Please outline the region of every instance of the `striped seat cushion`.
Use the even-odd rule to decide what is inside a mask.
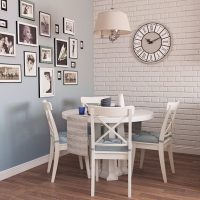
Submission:
[[[142,142],[149,143],[159,143],[159,134],[154,132],[142,131],[141,132],[137,134],[132,136],[132,141]]]
[[[109,146],[109,144],[122,144],[121,140],[117,138],[118,139],[114,138],[110,138],[105,140],[104,138],[101,142],[103,144],[107,144],[107,146],[98,146],[98,144],[95,148],[95,151],[106,151],[121,152],[126,152],[128,151],[128,147],[126,146]]]
[[[60,132],[58,133],[59,137],[59,143],[62,144],[66,144],[67,142],[67,132]]]

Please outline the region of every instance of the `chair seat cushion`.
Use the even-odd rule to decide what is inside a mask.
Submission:
[[[59,142],[60,144],[64,144],[67,143],[67,132],[60,132],[58,133],[59,135]]]
[[[126,152],[128,151],[128,147],[126,146],[109,146],[109,144],[122,144],[121,140],[118,138],[107,138],[109,139],[104,140],[106,139],[101,140],[102,145],[103,144],[107,144],[107,146],[98,146],[98,144],[95,148],[95,151],[106,151],[121,152]]]
[[[142,142],[149,143],[159,143],[159,134],[154,132],[142,131],[141,132],[137,134],[132,136],[132,141]]]

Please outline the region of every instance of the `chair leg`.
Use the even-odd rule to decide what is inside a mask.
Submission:
[[[51,140],[50,147],[49,159],[48,162],[47,173],[50,173],[51,168],[54,154],[54,145],[53,140]]]
[[[80,169],[83,170],[83,163],[82,156],[78,156],[79,160]]]
[[[132,155],[132,172],[133,174],[134,163],[135,159],[136,149],[133,144]]]
[[[140,162],[139,168],[142,169],[143,167],[144,159],[145,153],[145,149],[141,149]]]
[[[95,192],[95,160],[93,155],[92,154],[91,163],[91,196],[94,196]]]
[[[172,142],[168,147],[168,152],[170,164],[171,169],[172,173],[175,173],[174,161],[173,156],[173,151]]]
[[[164,182],[165,183],[167,183],[166,170],[165,165],[164,152],[164,148],[163,144],[159,144],[159,155],[161,170]]]
[[[59,149],[55,147],[54,159],[53,170],[52,175],[51,182],[54,183],[57,170],[59,158],[60,153]]]
[[[85,156],[85,162],[87,174],[88,179],[90,179],[90,175],[91,177],[90,172],[90,167],[89,160],[89,156]]]
[[[101,160],[96,160],[96,164],[95,162],[96,166],[96,182],[100,181],[99,180],[99,161]]]
[[[129,152],[128,157],[128,198],[131,198],[132,186],[132,157],[131,152]]]

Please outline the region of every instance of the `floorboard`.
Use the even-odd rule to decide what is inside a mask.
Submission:
[[[90,180],[87,180],[86,171],[79,168],[78,157],[73,155],[67,155],[60,158],[56,179],[54,184],[50,183],[50,174],[46,174],[47,164],[38,167],[10,178],[0,182],[0,200],[89,200],[93,199],[98,200],[127,200],[127,176],[121,176],[118,181],[108,182],[102,179],[96,184],[96,196],[93,198],[90,197]],[[164,184],[162,180],[161,172],[157,152],[147,151],[145,155],[144,168],[139,170],[139,158],[137,153],[136,158],[136,162],[134,167],[132,188],[133,200],[200,200],[200,156],[178,154],[174,154],[176,174],[171,174],[169,162],[166,155],[166,164],[168,183]]]

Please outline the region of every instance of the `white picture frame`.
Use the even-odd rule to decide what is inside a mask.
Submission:
[[[63,33],[71,35],[75,35],[75,21],[64,17],[63,20]]]
[[[55,95],[55,91],[54,87],[55,89],[54,83],[55,85],[54,78],[54,68],[44,68],[40,67],[39,70],[39,98],[44,97],[51,97]]]

